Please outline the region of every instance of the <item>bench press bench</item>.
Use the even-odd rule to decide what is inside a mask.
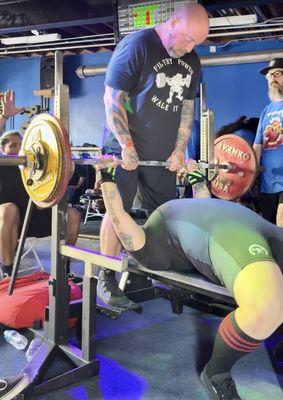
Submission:
[[[127,271],[122,274],[119,286],[127,295],[132,300],[136,302],[140,302],[151,299],[163,297],[170,300],[172,305],[172,311],[177,314],[182,313],[184,304],[203,311],[223,316],[236,307],[236,303],[232,295],[228,289],[212,282],[196,271],[188,273],[183,273],[168,271],[151,270],[138,263],[129,256]]]

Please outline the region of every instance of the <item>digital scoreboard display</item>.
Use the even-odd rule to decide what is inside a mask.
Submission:
[[[151,1],[139,0],[118,0],[118,35],[121,37],[138,30],[147,28],[151,28],[167,20],[171,14],[183,5],[189,1],[187,0],[155,0]],[[192,0],[191,3],[196,3],[196,0]]]

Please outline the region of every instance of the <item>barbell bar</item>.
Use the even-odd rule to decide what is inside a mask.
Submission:
[[[0,155],[0,166],[14,166],[25,167],[32,164],[25,155]],[[99,164],[104,164],[106,167],[112,163],[114,159],[110,157],[103,159],[99,157],[81,158],[72,157],[72,163],[80,165],[90,165],[94,167]],[[232,171],[233,167],[231,163],[229,164],[211,164],[199,161],[195,163],[199,168],[203,169],[210,168],[223,169],[228,171]],[[159,167],[170,167],[170,162],[165,161],[145,160],[138,160],[138,166]],[[116,160],[119,165],[123,165],[122,160],[116,159]],[[40,167],[35,169],[41,169]]]
[[[61,121],[55,117],[48,114],[38,114],[31,122],[24,135],[21,148],[20,154],[16,156],[10,156],[4,155],[0,156],[0,166],[16,166],[20,167],[23,184],[30,198],[40,207],[50,207],[58,203],[66,192],[73,168],[77,164],[94,166],[98,164],[111,165],[114,157],[107,156],[102,159],[100,155],[89,158],[80,158],[72,157],[71,148],[67,134]],[[246,192],[255,179],[257,167],[254,152],[244,140],[234,135],[227,135],[215,141],[214,148],[215,163],[197,162],[197,166],[202,169],[210,168],[216,171],[216,177],[211,183],[212,192],[221,198],[232,199],[238,197],[238,193]],[[148,161],[140,160],[138,166],[161,167],[168,167],[169,163],[165,161]],[[122,160],[114,160],[121,164]]]

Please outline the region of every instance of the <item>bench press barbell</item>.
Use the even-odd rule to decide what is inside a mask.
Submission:
[[[80,158],[72,158],[68,136],[61,121],[55,117],[48,114],[40,114],[33,119],[27,129],[23,138],[20,155],[16,156],[0,156],[0,166],[20,166],[23,183],[28,194],[34,203],[43,208],[54,206],[60,202],[66,191],[75,164],[93,165],[101,164],[101,158],[97,157],[84,159]],[[230,200],[239,197],[248,190],[253,183],[256,176],[256,158],[253,150],[243,139],[233,135],[225,135],[215,141],[214,151],[215,157],[215,163],[198,162],[198,167],[202,169],[215,168],[217,177],[211,182],[211,190],[217,197]],[[165,167],[169,164],[165,161],[138,161],[139,166]],[[103,162],[107,165],[112,160],[106,158]]]

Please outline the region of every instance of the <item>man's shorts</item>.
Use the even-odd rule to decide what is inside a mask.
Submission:
[[[142,208],[151,212],[159,206],[172,199],[176,198],[176,174],[162,167],[139,167],[133,171],[128,171],[119,166],[118,166],[116,170],[115,178],[117,186],[123,201],[124,207],[127,212],[130,212],[135,197],[138,189],[138,191]]]
[[[38,209],[36,205],[33,205],[33,209],[27,234],[27,237],[35,237],[39,238],[46,237],[51,235],[51,226],[52,208]],[[19,208],[20,212],[20,221],[19,236],[20,234],[25,215],[26,210],[23,207]]]
[[[276,224],[276,218],[278,206],[283,203],[283,195],[282,191],[277,193],[259,193],[258,197],[261,213],[263,217],[264,218],[270,222]]]
[[[134,202],[136,195],[138,195],[138,201],[143,209],[147,209],[150,213],[158,207],[168,201],[176,198],[176,173],[170,171],[162,167],[139,167],[133,171],[128,171],[119,166],[116,169],[115,180],[122,199],[125,211],[130,212]],[[121,160],[121,155],[120,150],[113,150],[103,146],[102,150],[102,154],[112,154]]]
[[[250,264],[255,262],[264,261],[271,261],[276,262],[274,259],[268,242],[260,232],[253,228],[249,228],[236,221],[230,226],[217,226],[210,237],[209,242],[209,251],[214,273],[225,287],[226,286],[233,294],[235,280],[240,271]]]
[[[39,238],[49,236],[51,235],[51,230],[52,210],[51,208],[43,209],[38,210],[40,209],[34,208],[33,213],[30,221],[30,225],[28,231],[28,236],[31,237],[35,237]]]

